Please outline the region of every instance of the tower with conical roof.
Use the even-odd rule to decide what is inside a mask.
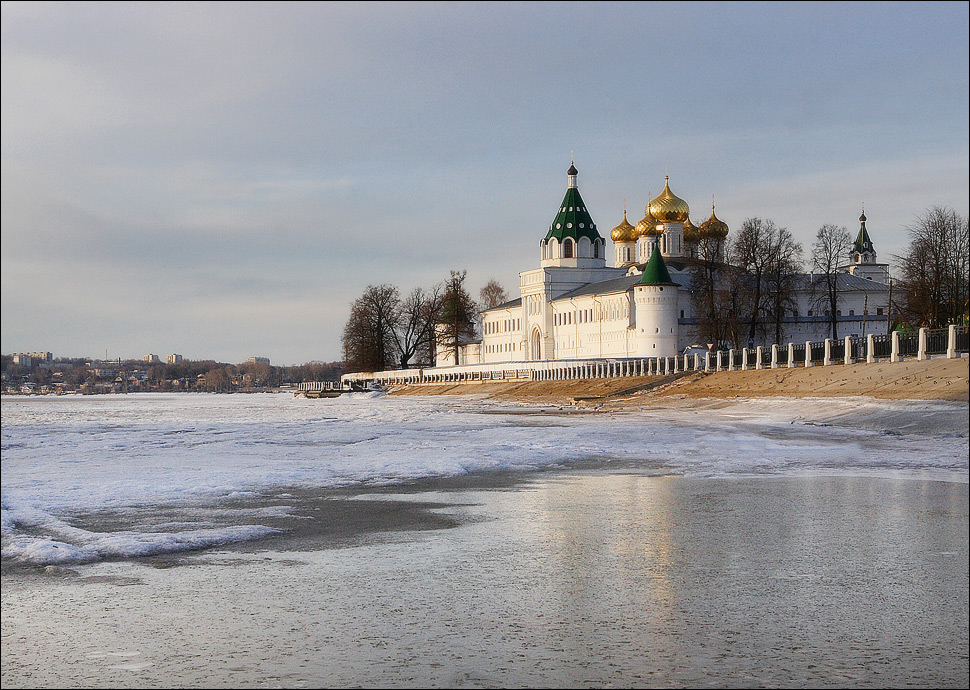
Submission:
[[[634,297],[637,351],[639,357],[670,357],[678,355],[678,323],[679,285],[672,280],[665,263],[659,246],[654,246],[652,253],[645,266],[639,282],[634,286]]]
[[[578,170],[572,161],[567,173],[566,193],[546,234],[540,241],[541,257],[540,268],[520,272],[521,316],[521,351],[527,360],[544,360],[557,358],[553,301],[566,293],[586,285],[622,276],[627,270],[606,265],[604,238],[598,232],[597,227],[579,191],[577,182]],[[625,235],[629,230],[618,226]]]
[[[862,213],[859,218],[860,228],[854,243],[850,251],[850,264],[842,268],[849,273],[868,280],[883,283],[888,283],[890,278],[888,264],[878,263],[875,249],[867,230],[866,224],[867,220],[863,207]]]
[[[586,268],[596,268],[605,267],[605,241],[599,234],[593,220],[579,191],[577,183],[578,170],[573,163],[567,171],[567,189],[559,209],[545,236],[541,242],[541,266],[550,266]]]

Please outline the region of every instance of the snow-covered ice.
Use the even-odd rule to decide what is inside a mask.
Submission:
[[[255,511],[249,524],[159,522],[127,530],[89,531],[71,524],[78,512],[158,506],[215,505],[219,500],[294,487],[317,488],[386,484],[493,469],[533,469],[589,460],[608,460],[658,473],[710,477],[756,474],[857,474],[968,482],[967,405],[960,403],[766,399],[715,407],[687,406],[608,414],[565,413],[554,408],[496,403],[471,396],[423,398],[356,394],[312,401],[283,394],[235,395],[139,394],[124,396],[5,397],[2,402],[2,557],[37,564],[84,562],[194,549],[264,536],[272,531]]]

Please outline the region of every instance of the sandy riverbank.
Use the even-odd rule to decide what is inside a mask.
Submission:
[[[825,397],[865,396],[893,400],[938,400],[970,402],[970,360],[962,358],[820,367],[688,374],[678,377],[639,377],[601,380],[478,383],[442,385],[417,385],[393,387],[391,393],[397,395],[455,395],[482,394],[499,399],[571,404],[577,398],[600,397],[615,404],[626,398],[642,405],[645,396],[654,399],[673,396],[690,398]]]

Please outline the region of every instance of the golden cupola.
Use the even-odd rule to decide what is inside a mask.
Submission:
[[[699,230],[688,218],[684,221],[683,232],[683,237],[685,242],[697,242],[700,238]]]
[[[624,216],[622,222],[611,230],[611,237],[614,242],[631,242],[636,240],[637,236],[635,227],[628,222],[627,217],[626,210],[624,210]]]
[[[701,224],[698,229],[700,237],[714,237],[723,238],[727,236],[729,232],[728,225],[716,217],[714,205],[712,201],[712,213],[709,219]]]
[[[649,203],[645,208],[645,216],[635,225],[635,235],[637,238],[642,237],[653,237],[659,235],[657,228],[658,222],[651,212]]]
[[[671,192],[669,186],[669,175],[665,179],[665,186],[660,195],[650,201],[648,207],[649,211],[658,223],[683,222],[689,218],[689,207],[686,201],[678,197]]]

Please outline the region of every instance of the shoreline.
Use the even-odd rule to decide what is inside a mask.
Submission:
[[[970,358],[946,359],[939,358],[921,361],[913,360],[901,362],[770,369],[708,373],[692,372],[679,375],[560,381],[494,382],[473,382],[457,384],[412,384],[390,387],[389,394],[425,396],[444,395],[482,395],[490,399],[509,401],[588,406],[608,405],[612,410],[625,405],[668,404],[673,398],[702,399],[802,398],[866,397],[883,400],[908,400],[970,402]]]

